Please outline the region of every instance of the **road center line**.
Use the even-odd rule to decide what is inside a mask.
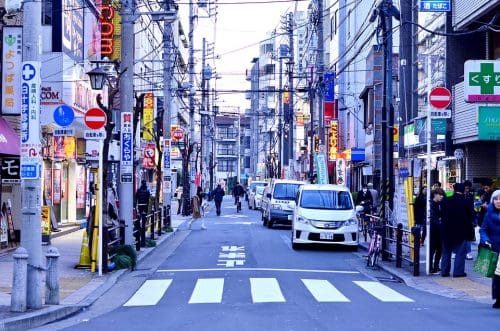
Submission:
[[[290,272],[299,272],[320,273],[348,274],[357,274],[361,273],[357,271],[339,270],[331,270],[309,269],[294,269],[272,268],[230,268],[232,269],[226,268],[202,268],[198,269],[159,269],[156,271],[157,273],[180,272],[189,272],[212,271],[222,271],[226,272],[231,271],[267,271]]]

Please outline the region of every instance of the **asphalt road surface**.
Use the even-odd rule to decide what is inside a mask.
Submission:
[[[500,330],[500,315],[488,305],[447,298],[417,290],[396,281],[382,271],[366,269],[363,254],[349,249],[316,247],[294,251],[290,242],[290,227],[277,227],[270,229],[262,226],[259,211],[249,210],[244,201],[242,213],[238,213],[229,197],[224,203],[221,216],[215,216],[214,206],[206,216],[207,230],[200,230],[200,222],[195,222],[190,231],[184,224],[176,235],[157,249],[137,270],[126,275],[88,310],[73,317],[41,328],[47,330],[65,329],[74,330],[331,330]]]

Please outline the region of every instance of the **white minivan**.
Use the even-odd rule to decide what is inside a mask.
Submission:
[[[292,248],[297,249],[302,244],[331,244],[352,246],[356,248],[358,244],[358,221],[356,215],[356,211],[350,191],[344,186],[325,184],[307,184],[300,187],[294,203],[288,204],[294,207],[293,215],[289,216],[292,221]]]
[[[264,225],[270,228],[275,224],[291,224],[289,217],[293,212],[293,207],[288,206],[290,202],[295,200],[298,189],[304,184],[302,181],[279,179],[275,179],[265,188],[261,204],[263,226]]]

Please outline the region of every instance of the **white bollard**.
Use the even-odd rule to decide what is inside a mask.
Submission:
[[[26,249],[22,247],[16,249],[13,255],[14,260],[13,277],[13,282],[11,298],[11,312],[25,312],[27,309],[27,271],[28,253]]]
[[[60,300],[59,291],[58,265],[58,259],[60,255],[56,247],[50,247],[46,254],[47,265],[46,270],[46,283],[45,300],[45,304],[54,305],[58,305]]]

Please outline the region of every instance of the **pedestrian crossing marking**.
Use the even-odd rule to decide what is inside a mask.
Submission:
[[[166,291],[172,282],[172,279],[160,279],[156,280],[147,280],[139,289],[123,306],[147,306],[156,305],[163,296]]]
[[[336,288],[327,280],[315,279],[301,279],[304,284],[310,292],[318,302],[350,302],[350,300],[346,297]]]
[[[188,304],[211,303],[221,303],[224,285],[224,278],[214,278],[210,279],[198,279]]]
[[[250,278],[251,291],[252,299],[254,303],[274,302],[284,302],[286,301],[282,293],[278,282],[276,278]]]
[[[372,281],[354,281],[355,284],[362,288],[370,294],[381,301],[386,302],[413,302],[415,301],[397,292],[389,287],[382,284],[378,282]]]
[[[147,280],[123,306],[149,306],[156,305],[162,298],[173,282],[173,279],[158,279],[154,280]],[[205,303],[222,304],[222,298],[225,287],[225,278],[198,278],[195,285],[188,302],[190,304],[201,304]],[[249,278],[250,288],[252,303],[283,303],[287,301],[284,296],[277,278]],[[306,289],[314,298],[318,302],[345,303],[352,301],[335,287],[330,280],[322,279],[317,279],[305,278],[300,280],[304,286],[302,289]],[[354,289],[360,289],[382,302],[414,302],[414,300],[403,295],[389,287],[376,281],[351,281],[358,286]]]

